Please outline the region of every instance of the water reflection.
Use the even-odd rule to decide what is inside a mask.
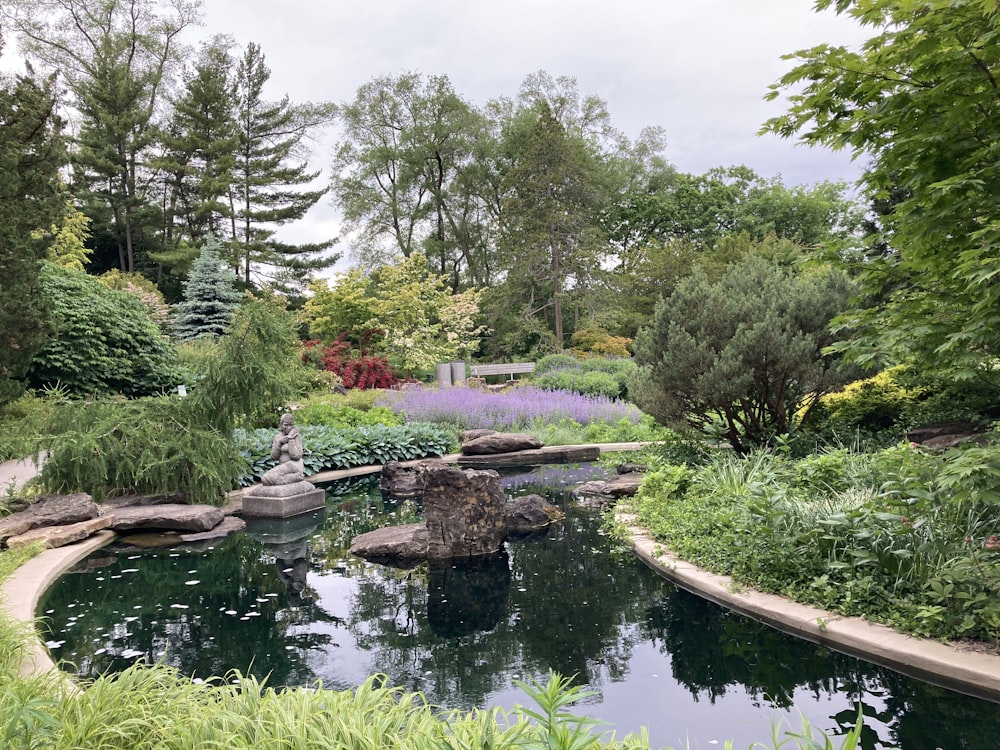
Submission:
[[[419,519],[419,503],[386,500],[370,480],[333,488],[325,515],[253,521],[244,535],[228,539],[213,550],[165,550],[141,552],[124,547],[104,549],[51,589],[41,609],[48,619],[53,656],[68,660],[83,677],[121,669],[138,658],[159,659],[202,677],[236,668],[267,678],[272,685],[307,685],[319,680],[331,688],[350,687],[376,671],[386,673],[394,684],[425,692],[431,703],[458,708],[486,705],[512,706],[525,697],[511,685],[514,679],[541,678],[552,668],[597,692],[579,710],[610,722],[620,735],[646,725],[654,745],[705,747],[732,738],[738,748],[768,737],[772,718],[786,716],[797,727],[799,710],[824,731],[843,734],[861,709],[869,720],[864,747],[943,748],[993,748],[1000,729],[997,706],[914,681],[882,668],[791,638],[672,587],[603,535],[598,512],[570,504],[559,488],[594,476],[595,467],[581,467],[569,478],[552,467],[542,467],[531,474],[503,477],[510,494],[540,493],[568,512],[547,534],[510,541],[502,554],[473,562],[399,570],[375,565],[346,554],[352,537],[380,526]]]

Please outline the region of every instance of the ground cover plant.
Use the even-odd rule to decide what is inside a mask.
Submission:
[[[1000,600],[995,593],[1000,582],[1000,453],[995,442],[989,446],[960,448],[941,455],[905,443],[867,454],[842,447],[795,460],[779,452],[755,452],[749,456],[721,455],[699,467],[664,462],[649,474],[635,502],[641,523],[680,557],[708,569],[733,576],[738,583],[810,603],[832,611],[882,622],[908,633],[943,639],[967,638],[1000,644]]]
[[[632,404],[602,396],[587,396],[569,391],[546,391],[530,384],[494,392],[459,386],[448,388],[431,388],[411,387],[380,393],[378,402],[405,416],[407,420],[449,424],[459,430],[486,428],[502,431],[530,431],[548,444],[569,444],[573,443],[655,439],[664,432]]]

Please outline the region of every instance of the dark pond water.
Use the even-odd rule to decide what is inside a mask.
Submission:
[[[52,654],[85,678],[123,669],[139,659],[166,662],[197,678],[237,669],[268,678],[271,685],[349,688],[373,673],[385,673],[393,684],[421,691],[435,704],[455,708],[496,705],[508,708],[527,700],[512,681],[542,679],[551,668],[594,691],[575,711],[607,721],[619,738],[645,725],[653,745],[720,749],[731,738],[739,749],[769,738],[773,721],[801,728],[801,716],[833,736],[851,727],[860,707],[866,717],[865,747],[994,749],[1000,746],[1000,706],[947,691],[783,634],[674,588],[602,533],[599,511],[578,506],[563,489],[600,471],[592,466],[564,468],[542,467],[533,473],[504,477],[509,496],[541,491],[567,511],[567,518],[544,535],[509,542],[501,555],[472,564],[399,570],[367,563],[346,554],[351,538],[365,530],[418,518],[419,504],[384,502],[373,479],[351,480],[329,486],[326,512],[284,521],[257,522],[214,547],[143,551],[121,545],[100,550],[51,588],[40,608]]]

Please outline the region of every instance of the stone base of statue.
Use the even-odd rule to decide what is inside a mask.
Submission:
[[[285,518],[325,508],[325,492],[307,481],[300,481],[289,484],[275,485],[257,485],[243,496],[242,507],[243,515],[247,517]]]

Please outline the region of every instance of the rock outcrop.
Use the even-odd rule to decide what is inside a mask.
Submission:
[[[541,448],[544,444],[534,436],[522,433],[492,432],[469,440],[462,444],[461,449],[462,455],[494,455]]]
[[[221,508],[205,505],[162,504],[147,506],[129,506],[115,509],[109,512],[111,519],[110,528],[117,532],[152,529],[197,532],[205,532],[215,528],[223,521],[224,513]]]
[[[506,501],[499,475],[496,471],[465,470],[451,466],[442,465],[427,468],[423,474],[424,481],[423,502],[428,538],[427,559],[444,559],[456,557],[469,557],[495,553],[500,549],[506,537]]]
[[[43,496],[24,510],[10,515],[0,520],[0,543],[4,543],[11,537],[22,535],[36,528],[55,526],[66,526],[97,518],[100,514],[99,508],[88,493],[77,493],[68,495],[51,495]]]
[[[550,504],[542,497],[536,494],[531,494],[515,498],[507,503],[506,510],[507,527],[509,532],[518,533],[528,533],[545,528],[550,525],[553,521],[562,519],[565,515],[561,510]]]

